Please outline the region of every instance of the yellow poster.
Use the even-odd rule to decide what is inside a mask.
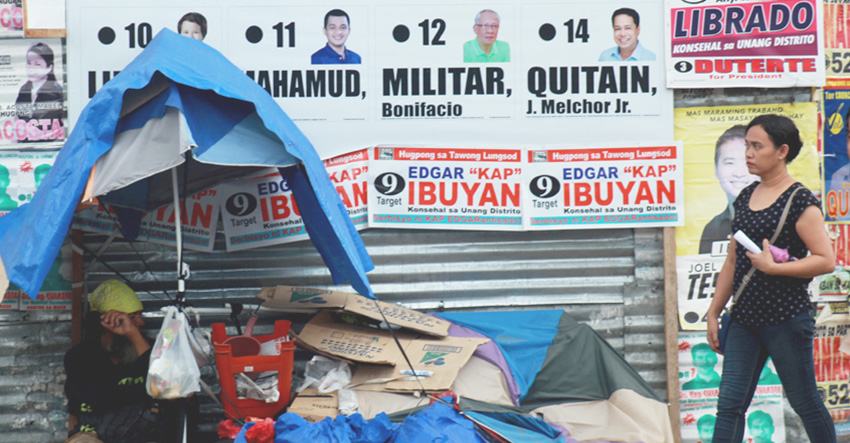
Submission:
[[[683,330],[705,330],[705,315],[714,292],[714,282],[725,257],[731,230],[731,206],[740,191],[758,178],[748,172],[745,157],[745,145],[746,125],[757,115],[772,113],[789,116],[799,128],[804,145],[799,155],[789,166],[789,173],[808,188],[816,193],[821,191],[817,154],[818,132],[817,103],[784,104],[677,108],[674,114],[674,139],[682,141],[684,153],[684,176],[685,226],[676,228],[678,294],[680,323]]]

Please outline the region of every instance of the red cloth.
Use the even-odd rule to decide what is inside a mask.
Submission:
[[[275,437],[274,422],[271,418],[266,418],[262,421],[258,422],[253,426],[247,430],[245,436],[248,443],[273,443]]]

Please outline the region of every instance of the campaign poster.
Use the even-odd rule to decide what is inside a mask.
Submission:
[[[821,0],[709,0],[696,2],[692,0],[665,0],[667,87],[674,88],[777,87],[824,86],[825,80],[823,26],[823,9]]]
[[[747,411],[745,421],[744,436],[742,441],[747,443],[758,442],[783,443],[787,442],[783,411],[781,401],[762,402],[754,399]],[[686,443],[711,443],[713,437],[716,420],[716,407],[711,406],[681,411],[680,429],[681,433],[681,442]]]
[[[217,187],[219,194],[225,242],[227,251],[236,251],[309,239],[308,234],[291,189],[286,181],[275,168],[269,168],[255,176],[222,184]]]
[[[82,209],[78,209],[74,214],[72,220],[72,228],[81,230],[85,232],[89,232],[103,234],[107,235],[118,229],[116,216],[113,210],[105,209],[101,206],[95,205],[88,205]],[[145,238],[137,238],[141,241]]]
[[[17,286],[10,283],[10,287],[6,290],[2,297],[0,297],[0,311],[14,311],[19,310],[20,290]]]
[[[197,193],[180,201],[180,219],[177,221],[177,212],[173,204],[161,207],[146,213],[141,222],[139,235],[139,239],[144,239],[148,242],[176,247],[177,243],[176,226],[180,226],[182,246],[187,249],[205,252],[212,252],[214,248],[219,212],[219,200],[217,188],[211,188]]]
[[[850,333],[850,315],[846,301],[838,303],[827,303],[819,314],[815,325],[814,346],[815,377],[821,397],[830,413],[835,424],[837,435],[850,435],[850,385],[848,381],[850,377]]]
[[[740,191],[758,178],[746,168],[745,147],[746,125],[756,116],[768,113],[784,115],[795,121],[804,144],[799,156],[788,166],[789,173],[816,194],[820,190],[819,165],[817,154],[818,132],[817,103],[812,103],[681,108],[675,110],[675,139],[683,141],[684,159],[684,175],[685,225],[676,228],[677,274],[680,325],[683,330],[705,330],[704,317],[714,293],[714,283],[725,258],[731,236],[732,204]]]
[[[836,80],[844,86],[850,86],[847,82],[850,78],[850,31],[847,24],[850,23],[850,4],[844,0],[823,0],[824,16],[824,33],[827,82],[831,84]]]
[[[705,407],[684,410],[680,410],[680,421],[679,426],[682,443],[711,443],[713,437],[716,420],[716,406],[707,406]]]
[[[848,133],[848,116],[850,116],[850,88],[828,88],[823,90],[823,110],[824,114],[823,135],[823,186],[824,194],[823,199],[824,215],[826,223],[850,223],[850,148],[850,133]]]
[[[723,356],[714,352],[707,343],[704,332],[679,332],[679,357],[680,409],[682,437],[682,442],[711,442],[716,416],[716,408],[720,382],[722,376]],[[748,425],[746,433],[752,437],[758,436],[766,439],[760,441],[784,442],[784,418],[782,410],[782,385],[772,361],[768,360],[759,376],[751,407],[748,411]],[[754,422],[764,420],[761,426]]]
[[[385,228],[482,230],[523,230],[522,182],[522,149],[446,148],[399,146],[379,146],[374,148],[374,156],[370,166],[370,183],[368,212],[370,227]]]
[[[355,228],[361,230],[368,227],[368,191],[369,185],[368,174],[370,161],[369,156],[370,149],[367,148],[338,156],[328,159],[323,162],[330,178],[340,196],[341,200],[347,211]]]
[[[836,265],[843,267],[850,267],[850,230],[846,224],[830,224],[827,229],[832,240],[833,250],[836,256]],[[836,300],[840,302],[844,300]]]
[[[21,180],[21,173],[19,170],[19,153],[15,151],[0,151],[0,217],[15,209],[21,204],[20,197],[22,195],[18,190],[23,188],[23,180]]]
[[[818,282],[817,295],[814,302],[821,303],[825,303],[846,302],[850,293],[850,269],[844,267],[843,263],[846,263],[846,256],[837,259],[836,268],[832,273],[820,277]],[[846,237],[836,239],[833,243],[834,250],[836,243],[840,242],[844,244],[840,249],[843,254],[846,249]],[[845,225],[836,225],[844,227]]]
[[[181,228],[182,244],[185,249],[206,252],[213,252],[218,220],[219,202],[218,189],[208,189],[197,193],[181,201],[180,219],[179,224]],[[145,241],[163,245],[176,246],[176,229],[177,223],[175,207],[170,204],[142,214],[139,233],[135,241]],[[83,231],[104,234],[108,234],[120,229],[113,207],[90,206],[75,212],[72,221],[72,227]]]
[[[36,190],[52,166],[57,153],[56,151],[32,151],[0,150],[0,216],[4,215],[31,200]]]
[[[569,229],[679,226],[684,223],[683,176],[681,143],[632,147],[592,147],[564,149],[528,150],[524,174],[527,179],[524,211],[527,229]]]
[[[53,142],[65,140],[65,121],[62,61],[63,53],[61,39],[18,39],[4,40],[0,54],[0,145],[8,145],[18,143]]]
[[[58,152],[56,151],[25,151],[18,154],[19,161],[20,183],[18,199],[21,203],[27,203],[31,201],[37,189],[41,184],[45,177],[52,167]]]
[[[269,168],[254,176],[220,185],[225,241],[227,250],[234,251],[305,240],[309,238],[294,197],[285,180],[275,168]],[[324,160],[325,167],[355,228],[359,230],[367,228],[369,149],[365,148]]]
[[[72,307],[72,262],[73,252],[70,240],[66,239],[55,258],[49,271],[36,297],[31,297],[16,287],[20,293],[20,310],[25,311],[70,311]]]
[[[638,140],[671,140],[673,93],[665,87],[663,0],[544,0],[532,3],[510,0],[497,5],[481,0],[454,2],[423,0],[412,5],[387,0],[371,0],[347,5],[319,2],[249,0],[237,3],[220,0],[151,0],[142,5],[104,0],[70,0],[67,5],[69,117],[73,122],[90,98],[142,51],[162,29],[183,32],[219,51],[259,86],[264,88],[306,135],[324,160],[364,147],[391,143],[400,146],[485,146],[491,148],[548,147],[554,139],[580,143],[606,142],[628,144]],[[628,23],[627,36],[615,35],[615,21]],[[630,11],[611,16],[623,6]]]
[[[22,6],[22,0],[0,0],[0,38],[20,38],[24,37],[24,14]]]

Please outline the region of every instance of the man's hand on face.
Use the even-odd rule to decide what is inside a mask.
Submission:
[[[117,335],[126,336],[131,333],[138,332],[138,327],[134,317],[133,316],[137,313],[130,314],[114,310],[108,312],[101,315],[101,323],[104,328]]]

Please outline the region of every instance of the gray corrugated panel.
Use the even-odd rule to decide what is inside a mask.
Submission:
[[[373,229],[360,232],[377,269],[368,274],[375,293],[383,300],[427,311],[441,308],[448,310],[561,309],[593,327],[615,350],[626,357],[656,390],[663,385],[663,317],[656,314],[664,300],[652,300],[653,294],[623,296],[628,288],[655,278],[662,254],[654,250],[660,243],[658,230],[617,230],[522,232],[446,231]],[[223,306],[225,302],[257,304],[255,295],[261,287],[282,284],[351,290],[346,286],[333,286],[328,271],[310,242],[304,242],[229,253],[224,252],[220,233],[214,253],[186,252],[185,261],[191,265],[192,276],[187,286],[187,298],[194,306]],[[163,288],[174,294],[176,253],[168,247],[142,243],[131,245],[117,239],[103,254],[104,260],[130,278],[149,309],[155,309],[166,302],[157,300]],[[90,289],[114,275],[101,264],[92,264],[85,276]],[[207,430],[221,411],[202,397]],[[262,334],[279,314],[263,312],[258,333]],[[203,326],[218,322],[231,323],[225,314],[204,315]],[[96,250],[106,237],[86,234],[85,240],[89,249]],[[133,247],[147,260],[154,274],[146,274]],[[148,319],[147,335],[154,336],[160,320]],[[628,336],[629,327],[636,335],[636,340]],[[304,352],[298,358],[308,358]]]
[[[18,312],[0,312],[0,387],[0,428],[3,436],[0,441],[29,442],[64,441],[66,434],[65,396],[63,391],[64,375],[62,360],[70,342],[70,313]]]

